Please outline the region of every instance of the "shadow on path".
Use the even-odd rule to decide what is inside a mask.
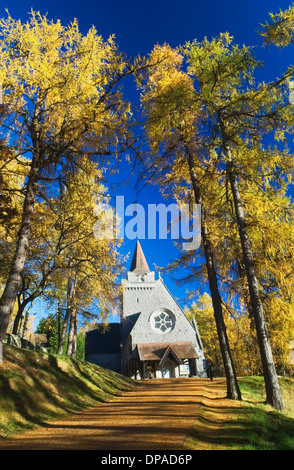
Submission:
[[[0,441],[0,450],[6,449],[23,450],[182,450],[187,434],[191,432],[199,415],[199,411],[203,401],[210,401],[210,406],[218,407],[218,400],[225,397],[226,391],[225,379],[217,379],[212,382],[208,379],[188,378],[181,379],[157,379],[140,382],[133,390],[111,400],[66,418],[59,419],[53,422],[49,422],[33,431],[29,431],[6,440]]]

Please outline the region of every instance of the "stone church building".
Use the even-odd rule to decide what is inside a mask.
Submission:
[[[153,378],[163,378],[191,376],[206,376],[205,360],[202,342],[195,321],[190,322],[159,276],[155,280],[155,271],[150,271],[139,241],[137,242],[130,269],[126,279],[122,281],[123,294],[122,299],[121,323],[110,323],[105,329],[104,325],[100,325],[86,334],[85,356],[86,360],[136,379]]]

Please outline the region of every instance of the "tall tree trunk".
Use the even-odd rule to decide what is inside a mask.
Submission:
[[[241,264],[240,259],[236,258],[238,273],[241,280],[246,276],[246,283],[242,288],[243,295],[244,301],[248,315],[250,319],[253,319],[253,313],[250,300],[250,295],[249,290],[246,273],[245,268],[243,268],[244,263]]]
[[[71,319],[72,302],[74,285],[70,277],[69,277],[67,281],[67,306],[65,314],[65,316],[62,327],[60,337],[57,354],[63,354],[63,352],[66,336],[68,329],[68,324],[70,317]]]
[[[219,292],[216,272],[211,244],[207,236],[207,230],[205,226],[202,231],[202,236],[206,261],[206,266],[208,274],[209,284],[211,293],[215,319],[219,341],[221,352],[227,380],[227,397],[232,399],[239,400],[241,399],[241,393],[239,387],[234,364],[231,353],[230,347],[223,315],[222,302]]]
[[[75,348],[74,344],[75,340],[75,327],[76,329],[75,322],[76,322],[75,318],[76,316],[75,299],[76,279],[72,280],[69,276],[67,287],[67,307],[64,321],[63,326],[61,333],[61,337],[58,349],[58,354],[62,354],[64,346],[66,335],[68,327],[68,322],[70,322],[69,328],[67,349],[66,354],[72,356],[75,352]]]
[[[24,292],[23,294],[23,298],[22,302],[20,299],[21,297],[21,293],[18,293],[18,303],[19,305],[17,314],[14,321],[13,330],[13,334],[18,334],[19,330],[19,325],[23,316],[23,313],[25,309],[28,304],[33,302],[36,298],[40,296],[43,291],[45,284],[45,282],[49,274],[48,272],[48,275],[43,278],[42,281],[36,290],[26,298],[24,296]]]
[[[69,333],[67,349],[67,355],[70,356],[75,357],[76,353],[76,338],[77,324],[76,326],[77,318],[77,312],[75,307],[74,306],[71,310],[70,322]]]
[[[75,308],[75,312],[74,329],[74,335],[72,351],[72,357],[74,357],[75,358],[77,354],[77,311]]]
[[[24,301],[20,302],[19,305],[18,311],[14,320],[13,328],[12,332],[14,335],[18,335],[20,323],[23,317],[23,314],[27,304],[30,302],[28,301],[27,303],[25,299]]]
[[[22,323],[19,330],[19,336],[23,339],[26,333],[29,318],[29,314],[32,304],[31,304],[27,310],[24,317],[23,318]]]
[[[38,172],[38,167],[32,163],[32,165],[28,179],[21,224],[18,235],[16,248],[7,282],[0,300],[0,342],[4,339],[6,332],[17,296],[22,284],[21,273],[24,267],[27,255],[31,231],[31,224],[36,195]]]
[[[198,181],[197,175],[194,168],[194,163],[193,156],[187,147],[187,154],[190,177],[196,203],[201,205],[201,233],[205,257],[209,283],[212,300],[217,331],[227,382],[227,398],[237,400],[241,400],[241,394],[238,383],[234,364],[231,353],[224,320],[223,315],[222,301],[219,292],[216,272],[213,253],[210,241],[208,236],[205,218],[205,214],[202,202],[200,187]]]
[[[230,149],[227,149],[227,153],[229,162],[227,166],[230,184],[233,196],[236,216],[243,256],[249,291],[251,308],[254,318],[264,375],[267,402],[275,408],[279,410],[283,410],[283,403],[274,361],[262,303],[260,298],[258,282],[255,269],[253,254],[245,219],[243,205],[239,190],[235,168],[231,160]]]
[[[57,314],[57,319],[58,337],[58,348],[61,340],[62,322],[62,315],[61,302],[59,299],[58,303]]]
[[[69,306],[66,310],[65,315],[60,335],[57,354],[63,354],[63,352],[65,341],[66,336],[68,328],[68,323],[70,316],[70,308]]]

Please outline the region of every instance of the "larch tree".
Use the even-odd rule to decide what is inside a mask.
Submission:
[[[106,237],[96,239],[93,229],[96,223],[104,214],[96,209],[108,199],[104,186],[98,181],[102,179],[102,174],[89,159],[83,158],[80,163],[80,167],[69,175],[66,188],[55,204],[56,228],[59,233],[58,241],[59,249],[58,261],[59,269],[56,273],[56,282],[61,287],[58,306],[65,311],[58,353],[62,352],[66,333],[69,326],[69,337],[67,351],[67,355],[75,355],[76,349],[77,323],[78,315],[83,318],[88,318],[92,321],[98,318],[106,320],[110,312],[115,313],[118,307],[118,291],[117,279],[123,264],[117,249],[119,245],[119,240],[113,240]]]
[[[246,315],[238,310],[232,311],[231,305],[229,308],[224,308],[224,312],[228,336],[235,365],[238,376],[251,375],[257,375],[262,373],[262,369],[260,359],[258,352],[258,346],[254,332],[251,328],[250,323],[250,318]],[[206,358],[212,363],[213,367],[218,373],[222,373],[223,368],[216,327],[213,316],[213,310],[211,298],[206,292],[196,300],[185,312],[187,316],[190,320],[195,317],[198,327],[202,332],[202,339],[205,351]]]
[[[271,169],[273,175],[290,174],[293,169],[292,159],[287,151],[274,152],[262,151],[262,137],[287,125],[283,111],[286,106],[283,90],[275,84],[254,86],[253,72],[257,64],[248,47],[240,48],[232,44],[232,39],[226,32],[210,42],[206,38],[201,44],[196,41],[186,44],[182,50],[188,62],[188,73],[195,79],[195,107],[202,110],[201,122],[206,128],[206,133],[211,136],[210,150],[217,156],[216,162],[223,166],[232,196],[235,220],[237,226],[250,299],[250,305],[254,319],[258,340],[265,382],[267,400],[274,408],[283,409],[283,404],[275,366],[265,314],[260,294],[260,286],[255,265],[255,257],[249,233],[247,218],[240,189],[240,180],[245,179],[247,175],[258,174],[262,171],[261,164],[262,158],[268,157],[267,167]],[[239,157],[252,155],[255,160],[254,168],[251,167],[252,160]]]
[[[258,33],[264,38],[265,44],[269,45],[273,44],[280,48],[290,45],[294,43],[294,4],[292,3],[287,10],[280,10],[279,13],[271,13],[269,14],[271,21],[270,23],[266,23],[263,25],[263,30]]]
[[[167,45],[155,47],[149,58],[150,67],[147,76],[141,78],[140,85],[143,91],[142,96],[142,106],[147,117],[146,122],[146,129],[152,154],[150,166],[150,179],[160,186],[165,192],[170,190],[181,205],[184,189],[188,195],[188,200],[201,205],[201,233],[207,273],[212,299],[215,319],[227,382],[227,397],[233,399],[242,399],[232,358],[223,315],[222,300],[218,284],[216,265],[207,222],[207,191],[205,191],[206,171],[201,168],[197,161],[197,154],[201,155],[205,162],[206,156],[205,147],[193,130],[198,118],[191,107],[194,97],[194,91],[193,84],[189,76],[181,71],[183,57]],[[194,256],[194,249],[183,257],[190,258]]]
[[[21,276],[27,257],[35,202],[38,198],[41,181],[49,181],[68,167],[74,167],[82,156],[86,155],[102,165],[105,169],[115,162],[115,151],[119,151],[126,143],[128,136],[129,104],[123,100],[118,85],[126,70],[126,64],[112,37],[105,41],[97,33],[93,26],[86,35],[80,34],[76,19],[67,27],[62,26],[60,21],[53,22],[33,11],[26,23],[12,19],[9,15],[0,21],[0,79],[3,86],[3,102],[6,112],[0,124],[2,134],[16,153],[16,158],[24,156],[31,161],[24,188],[24,198],[22,214],[14,254],[6,284],[0,302],[0,341],[4,337],[22,280]]]
[[[1,235],[0,251],[2,260],[0,268],[0,284],[5,281],[9,272],[9,266],[11,262],[11,258],[10,254],[13,249],[13,245],[15,242],[22,214],[23,198],[23,187],[29,164],[24,158],[16,159],[13,153],[13,149],[9,148],[4,141],[0,145],[0,237]]]
[[[259,293],[269,331],[270,340],[276,366],[279,373],[289,370],[288,351],[289,343],[294,333],[293,299],[294,293],[293,263],[294,249],[294,236],[293,223],[294,209],[293,202],[287,194],[290,189],[291,185],[284,175],[277,184],[277,177],[268,164],[274,156],[264,151],[264,163],[259,162],[264,176],[258,175],[254,170],[255,161],[252,161],[251,169],[255,176],[251,183],[248,171],[244,181],[242,173],[238,181],[244,211],[246,215],[247,229],[254,255],[256,276],[259,283]],[[254,317],[251,305],[249,289],[243,258],[243,251],[237,241],[236,232],[232,230],[233,236],[228,234],[229,226],[227,233],[222,235],[227,236],[230,245],[234,250],[227,250],[223,265],[230,265],[235,267],[235,277],[231,285],[231,293],[236,292],[238,297],[243,299],[253,326],[254,326]],[[246,153],[243,149],[243,155],[238,158],[239,163],[246,158]],[[235,224],[233,210],[231,210],[231,225]],[[230,206],[234,207],[232,194],[229,194]],[[251,156],[247,155],[248,159],[254,159],[251,151]],[[279,154],[277,160],[281,160]]]
[[[271,189],[285,181],[290,181],[293,173],[293,159],[283,141],[281,149],[271,149],[263,147],[263,137],[271,134],[281,139],[289,126],[292,114],[285,96],[285,88],[278,82],[254,86],[254,70],[259,64],[252,55],[250,48],[237,46],[232,43],[232,38],[226,33],[210,41],[188,43],[178,50],[184,57],[187,64],[187,72],[179,71],[177,76],[174,70],[182,64],[174,62],[173,68],[169,66],[170,62],[163,57],[170,49],[168,45],[160,49],[162,56],[162,64],[160,72],[155,71],[149,80],[147,91],[143,96],[143,101],[148,118],[147,122],[149,137],[155,150],[163,155],[161,168],[162,174],[165,168],[170,168],[170,175],[178,174],[178,186],[187,184],[187,177],[183,178],[185,163],[188,164],[190,182],[193,188],[196,202],[201,202],[195,182],[201,181],[204,189],[201,194],[202,200],[204,193],[207,202],[202,211],[211,224],[210,230],[213,235],[217,217],[209,218],[211,212],[210,205],[219,199],[220,191],[223,186],[232,197],[226,200],[230,205],[238,236],[235,240],[240,247],[241,260],[246,278],[246,287],[248,295],[247,305],[254,318],[265,381],[267,401],[277,409],[282,409],[283,405],[270,340],[265,313],[260,294],[260,283],[257,275],[255,253],[253,249],[248,226],[248,214],[245,213],[242,189],[243,181],[250,181],[249,193],[259,186],[265,192],[270,191],[269,187],[263,189],[263,182],[271,175]],[[178,167],[175,166],[175,155],[180,155],[179,147],[187,153],[187,159],[178,159]],[[205,233],[202,229],[203,244],[205,248]],[[218,240],[222,245],[223,237]],[[211,290],[213,303],[214,296]]]
[[[18,294],[19,302],[18,311],[14,320],[13,333],[18,333],[25,310],[35,299],[41,296],[46,303],[57,310],[58,325],[60,329],[58,353],[63,352],[66,336],[69,329],[68,354],[75,355],[78,315],[83,322],[86,317],[92,322],[107,318],[110,311],[114,312],[117,307],[117,290],[116,279],[122,264],[117,250],[118,244],[117,240],[96,239],[93,230],[95,224],[105,214],[96,210],[97,205],[104,203],[108,198],[105,187],[101,182],[103,178],[102,172],[88,157],[82,157],[79,162],[77,168],[66,175],[66,183],[60,193],[52,194],[50,198],[36,204],[32,220],[32,235],[26,263],[22,275],[22,287]]]
[[[282,268],[280,272],[273,273],[270,278],[271,281],[269,289],[269,305],[271,309],[275,311],[279,320],[274,323],[275,329],[281,322],[283,325],[287,324],[289,336],[288,341],[292,340],[293,336],[293,328],[289,319],[294,319],[293,308],[293,280],[291,274],[293,275],[293,249],[287,247],[288,259],[288,266],[285,266],[285,256],[278,255]],[[294,4],[292,3],[287,9],[281,10],[277,13],[269,13],[270,21],[262,25],[263,29],[259,33],[264,39],[264,45],[269,46],[275,45],[280,49],[294,45]],[[293,144],[294,112],[294,97],[293,93],[294,87],[293,83],[294,71],[294,67],[291,63],[282,76],[275,81],[282,86],[286,87],[288,95],[288,106],[284,110],[284,117],[287,122],[287,126],[279,132],[279,138],[288,140],[291,148]],[[293,240],[293,230],[289,233],[284,232],[283,237],[279,241],[279,246],[285,244],[285,240]],[[284,295],[278,298],[274,295],[275,285],[281,282]],[[281,346],[281,334],[277,334],[276,336],[280,353],[284,350]],[[284,355],[284,370],[289,367],[288,355]],[[285,210],[282,216],[284,220],[289,218],[289,211]],[[276,253],[272,250],[271,257]]]

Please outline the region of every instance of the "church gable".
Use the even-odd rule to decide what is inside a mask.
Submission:
[[[169,343],[185,341],[196,343],[196,333],[194,328],[187,318],[184,313],[168,290],[161,279],[159,279],[152,293],[137,320],[133,328],[130,332],[133,344],[144,343]]]

